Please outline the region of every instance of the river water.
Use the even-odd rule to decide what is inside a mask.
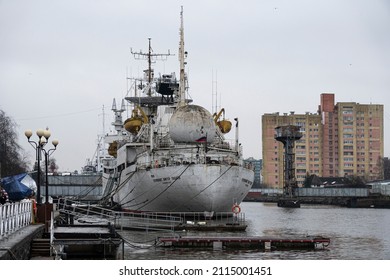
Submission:
[[[321,236],[330,238],[330,244],[325,250],[288,250],[266,251],[253,249],[239,250],[225,249],[221,250],[205,249],[176,249],[151,246],[145,249],[141,244],[152,244],[155,237],[163,233],[145,233],[126,231],[122,232],[123,237],[132,242],[125,245],[124,255],[126,260],[141,260],[145,259],[154,260],[184,259],[207,260],[214,259],[231,260],[235,259],[246,260],[254,260],[258,259],[269,260],[328,260],[332,259],[339,260],[390,260],[390,209],[358,208],[346,208],[320,205],[301,205],[301,208],[279,208],[273,203],[245,202],[241,204],[241,208],[245,215],[248,226],[245,232],[227,233],[221,233],[209,232],[205,233],[193,232],[180,232],[181,236],[207,235],[262,236],[299,238],[305,236]]]

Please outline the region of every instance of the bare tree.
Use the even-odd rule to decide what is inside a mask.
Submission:
[[[54,158],[50,158],[48,164],[48,169],[50,172],[54,174],[55,173],[57,173],[58,169],[58,165],[56,163],[56,159]]]
[[[384,167],[384,180],[390,180],[390,161],[388,157],[384,157],[383,159]]]
[[[376,180],[383,180],[384,178],[385,165],[384,158],[379,156],[376,164],[373,169],[374,172],[377,176]]]
[[[2,110],[0,110],[0,177],[5,177],[14,175],[26,172],[28,165],[27,161],[23,154],[24,154],[23,150],[17,142],[16,123]]]

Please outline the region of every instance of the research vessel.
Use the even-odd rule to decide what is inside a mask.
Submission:
[[[202,212],[209,213],[237,211],[238,207],[251,188],[254,178],[253,169],[244,162],[241,144],[238,137],[239,123],[237,117],[234,124],[235,134],[234,140],[228,142],[224,136],[232,129],[232,122],[224,118],[225,112],[224,108],[212,114],[202,106],[196,105],[188,97],[187,75],[185,70],[187,54],[184,49],[183,9],[180,15],[180,32],[179,52],[180,70],[178,79],[175,73],[166,74],[155,77],[152,62],[169,54],[157,54],[153,52],[149,38],[149,52],[131,52],[136,57],[148,60],[148,67],[144,72],[143,80],[134,79],[134,95],[125,98],[119,107],[114,100],[112,109],[115,115],[114,125],[116,133],[104,137],[111,157],[102,159],[102,179],[104,188],[103,201],[115,204],[125,211],[144,212]],[[131,109],[131,115],[123,121],[122,114],[126,109],[125,101]]]

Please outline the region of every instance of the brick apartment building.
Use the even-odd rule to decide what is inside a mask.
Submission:
[[[361,104],[353,102],[339,102],[335,105],[335,95],[323,92],[317,113],[296,114],[292,112],[281,115],[279,113],[265,114],[262,117],[263,183],[269,186],[278,187],[283,187],[283,145],[274,139],[275,127],[288,124],[300,126],[300,130],[303,134],[302,138],[295,143],[295,177],[300,187],[308,174],[314,174],[321,177],[359,176],[368,180],[383,179],[383,171],[381,161],[384,155],[383,132],[383,105],[371,104]]]

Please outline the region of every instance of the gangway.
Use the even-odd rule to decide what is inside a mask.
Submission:
[[[59,212],[69,218],[69,222],[72,223],[76,220],[81,223],[108,224],[113,225],[116,229],[151,230],[172,230],[183,223],[183,219],[180,217],[155,213],[136,213],[116,211],[96,205],[88,204],[64,198],[60,198],[57,203],[57,208]]]

